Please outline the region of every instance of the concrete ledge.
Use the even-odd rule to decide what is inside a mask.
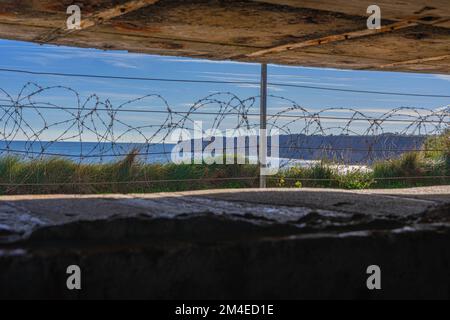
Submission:
[[[221,190],[163,194],[86,196],[28,196],[0,197],[0,298],[88,298],[205,299],[249,299],[368,298],[450,298],[450,187],[439,187],[389,191],[385,190],[353,192],[338,190]],[[374,293],[366,289],[366,268],[374,263],[381,266],[383,273],[383,290]],[[66,267],[75,264],[83,269],[83,290],[75,293],[66,289]]]

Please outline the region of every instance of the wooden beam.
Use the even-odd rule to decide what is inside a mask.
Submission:
[[[99,25],[114,18],[121,16],[140,9],[154,4],[160,0],[130,0],[123,4],[117,5],[111,8],[106,9],[84,17],[82,16],[81,22],[80,29],[68,30],[65,24],[62,28],[52,29],[51,31],[41,35],[33,40],[40,43],[45,43],[75,32],[76,32]]]
[[[450,59],[450,54],[446,55],[436,56],[431,57],[414,59],[410,60],[395,62],[378,66],[376,67],[381,68],[388,68],[400,66],[415,64],[419,64],[429,62],[441,61],[443,60]]]
[[[409,19],[404,21],[398,22],[384,26],[379,29],[372,30],[370,29],[366,29],[357,31],[334,35],[324,37],[300,42],[287,44],[274,47],[257,51],[246,55],[246,57],[258,57],[269,54],[283,52],[307,47],[318,46],[324,44],[336,42],[343,41],[364,37],[371,36],[383,33],[392,32],[401,29],[417,26],[419,24],[413,19]]]

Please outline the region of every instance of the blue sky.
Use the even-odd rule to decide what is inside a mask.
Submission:
[[[0,40],[0,68],[11,68],[50,72],[96,74],[118,76],[167,78],[203,80],[248,81],[258,81],[260,69],[259,64],[250,64],[134,54],[121,51],[103,51],[91,49],[60,47],[12,41]],[[129,100],[149,94],[158,94],[164,97],[173,110],[186,110],[196,101],[210,94],[218,92],[230,92],[243,99],[259,95],[259,87],[252,85],[196,84],[77,78],[69,78],[0,72],[0,88],[12,95],[17,95],[26,82],[34,82],[42,86],[64,85],[72,88],[80,94],[82,100],[95,93],[103,100],[108,99],[114,107]],[[450,76],[444,75],[337,70],[333,69],[293,67],[269,65],[269,82],[284,83],[346,89],[450,95]],[[327,108],[353,108],[373,117],[396,107],[413,107],[434,110],[450,104],[449,98],[410,97],[323,91],[302,88],[270,87],[269,94],[280,96],[295,101],[299,105],[311,111],[316,111]],[[64,90],[51,90],[36,97],[37,101],[46,101],[62,106],[76,106],[75,97]],[[132,126],[138,126],[144,123],[152,123],[156,124],[166,117],[161,114],[128,114],[123,116],[124,121]],[[161,100],[150,98],[132,104],[129,108],[163,110],[164,106]],[[280,98],[269,98],[268,113],[276,113],[289,106]],[[45,117],[50,122],[58,121],[59,114],[50,111]],[[39,126],[39,121],[30,114],[29,124]],[[255,103],[251,112],[258,112],[258,103]],[[203,111],[215,111],[216,106],[210,106]],[[211,117],[198,117],[199,120],[212,121]],[[388,131],[402,131],[397,127],[391,127]],[[233,124],[225,121],[224,126]],[[0,99],[6,97],[0,93]],[[296,131],[295,124],[291,130]]]

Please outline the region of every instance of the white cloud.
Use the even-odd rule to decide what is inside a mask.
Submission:
[[[434,77],[435,78],[446,81],[450,81],[450,75],[446,75],[436,74],[438,75],[433,75]]]
[[[260,86],[257,84],[238,84],[237,87],[242,88],[251,88],[260,89]],[[285,90],[276,86],[273,86],[269,85],[267,86],[268,90],[275,92],[281,92],[285,91]]]
[[[121,68],[134,69],[138,69],[136,68],[138,67],[133,64],[127,63],[123,61],[115,60],[106,60],[104,61],[115,67]]]
[[[233,64],[244,65],[242,64],[251,65],[257,65],[254,63],[249,63],[233,61],[225,61],[201,59],[180,58],[175,57],[171,58],[159,57],[159,60],[165,62],[170,62],[191,63],[195,63],[216,64]]]
[[[354,70],[340,69],[315,67],[296,66],[288,65],[271,65],[271,67],[278,68],[298,69],[315,70],[322,70],[338,72],[354,72]]]

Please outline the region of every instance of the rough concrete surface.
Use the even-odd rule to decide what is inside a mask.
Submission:
[[[450,186],[413,189],[353,191],[305,189],[272,189],[218,190],[137,195],[53,196],[0,196],[0,298],[43,298],[88,299],[105,298],[186,299],[294,299],[331,298],[335,299],[450,298]],[[382,291],[369,291],[366,286],[367,266],[380,265],[382,272]],[[80,265],[82,272],[82,291],[68,291],[66,285],[68,265]]]

